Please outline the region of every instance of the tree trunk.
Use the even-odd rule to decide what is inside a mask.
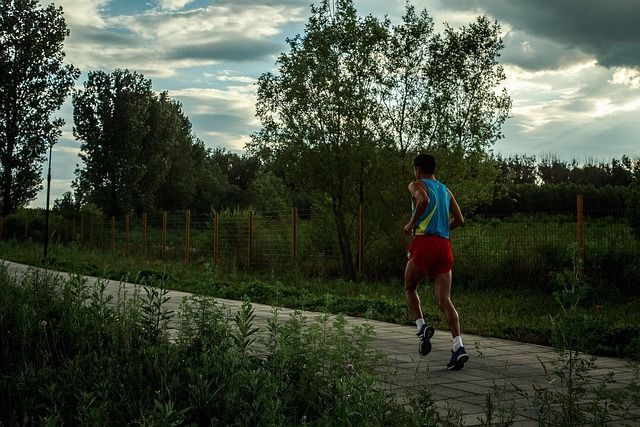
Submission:
[[[4,150],[6,150],[2,159],[3,178],[2,193],[2,216],[5,217],[15,211],[12,189],[13,179],[12,175],[13,171],[13,152],[14,144],[9,135],[7,137],[7,145]]]
[[[3,181],[2,196],[2,216],[5,217],[14,211],[12,192],[11,194],[12,174],[12,168],[5,165],[3,172],[5,176]]]
[[[356,280],[356,271],[353,259],[346,222],[344,216],[344,210],[341,201],[334,198],[333,201],[333,210],[336,226],[339,247],[343,263],[344,271],[349,280]]]

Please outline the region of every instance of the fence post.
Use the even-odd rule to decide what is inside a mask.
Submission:
[[[72,223],[72,232],[71,241],[74,245],[77,241],[76,226],[76,219],[74,216]]]
[[[162,238],[161,253],[162,259],[164,259],[166,254],[167,229],[168,214],[167,211],[163,211],[162,228]]]
[[[111,219],[111,245],[112,251],[115,251],[116,247],[115,234],[115,216],[112,216]]]
[[[297,261],[297,248],[298,244],[297,237],[297,221],[298,217],[297,208],[293,206],[292,211],[292,257],[294,264],[295,265]]]
[[[104,239],[105,231],[104,219],[104,215],[101,214],[101,236],[100,238],[101,242],[100,247],[103,252],[105,248],[104,242],[105,243]]]
[[[190,210],[186,208],[185,213],[184,246],[184,261],[189,263],[190,253]]]
[[[147,253],[147,213],[143,213],[142,219],[143,221],[143,249],[142,247],[143,257],[147,258],[146,257]]]
[[[251,265],[252,260],[253,244],[253,212],[251,209],[249,212],[249,221],[248,242],[248,252],[247,265]]]
[[[83,245],[84,229],[84,216],[81,215],[80,220],[80,224],[79,241],[81,247]]]
[[[24,224],[24,241],[26,242],[28,239],[28,219],[29,218],[25,217]]]
[[[359,212],[359,243],[358,270],[360,275],[364,274],[364,226],[365,228],[364,219],[364,205],[360,203]]]
[[[585,254],[584,239],[584,232],[583,209],[583,195],[579,194],[581,195],[577,195],[577,217],[578,237],[578,273],[579,277],[582,277],[584,270],[584,258]]]
[[[213,220],[214,224],[214,230],[213,259],[214,264],[217,264],[219,255],[219,215],[217,212],[214,216]]]
[[[125,255],[128,255],[129,249],[129,235],[130,229],[129,218],[129,214],[126,214],[125,217]]]

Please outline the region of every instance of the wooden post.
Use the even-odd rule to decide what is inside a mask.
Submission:
[[[186,208],[185,213],[185,217],[184,240],[184,261],[189,263],[190,253],[190,210]]]
[[[28,241],[28,232],[29,224],[28,219],[29,218],[25,217],[24,226],[24,240],[25,242]]]
[[[76,227],[76,219],[74,216],[72,223],[72,231],[71,242],[75,244],[77,240]]]
[[[129,251],[129,235],[130,229],[129,218],[129,214],[126,214],[125,217],[125,255],[128,255]]]
[[[583,195],[577,195],[577,217],[578,237],[578,276],[582,277],[584,270],[584,258],[585,254],[584,241],[583,201]]]
[[[359,212],[359,243],[358,270],[360,275],[364,275],[364,242],[365,238],[364,231],[365,227],[364,220],[365,219],[364,214],[364,205],[360,203]]]
[[[113,215],[111,218],[111,247],[112,251],[115,251],[116,247],[115,234],[115,218]]]
[[[105,232],[104,215],[101,215],[101,235],[100,240],[101,238],[101,244],[100,246],[102,251],[104,251],[105,247],[105,242],[104,240]]]
[[[168,215],[167,211],[163,211],[162,230],[161,255],[164,260],[166,254],[167,232],[167,227]]]
[[[143,257],[147,258],[146,257],[147,253],[147,213],[143,213],[143,218],[142,216],[143,224],[143,248],[142,246]]]
[[[81,214],[80,220],[80,224],[79,241],[81,247],[83,244],[84,238],[83,240],[84,234],[84,218]]]
[[[215,213],[213,220],[214,230],[213,259],[214,264],[217,264],[219,257],[219,214]]]
[[[297,238],[297,222],[298,216],[296,207],[292,207],[292,221],[291,219],[292,226],[292,239],[291,237],[292,245],[291,249],[292,251],[292,257],[294,264],[297,262],[297,247],[298,243]]]
[[[249,221],[248,242],[248,252],[247,265],[251,265],[252,260],[253,244],[253,212],[251,209],[249,212]]]

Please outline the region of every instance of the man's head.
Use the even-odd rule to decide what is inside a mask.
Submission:
[[[415,157],[414,162],[414,169],[417,179],[419,176],[420,172],[425,175],[431,175],[435,173],[436,167],[436,160],[434,156],[427,154],[420,154]]]

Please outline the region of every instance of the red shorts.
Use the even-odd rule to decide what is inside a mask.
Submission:
[[[432,278],[438,275],[451,271],[454,259],[450,241],[449,239],[433,235],[419,235],[413,239],[408,248],[408,258],[425,274]]]

